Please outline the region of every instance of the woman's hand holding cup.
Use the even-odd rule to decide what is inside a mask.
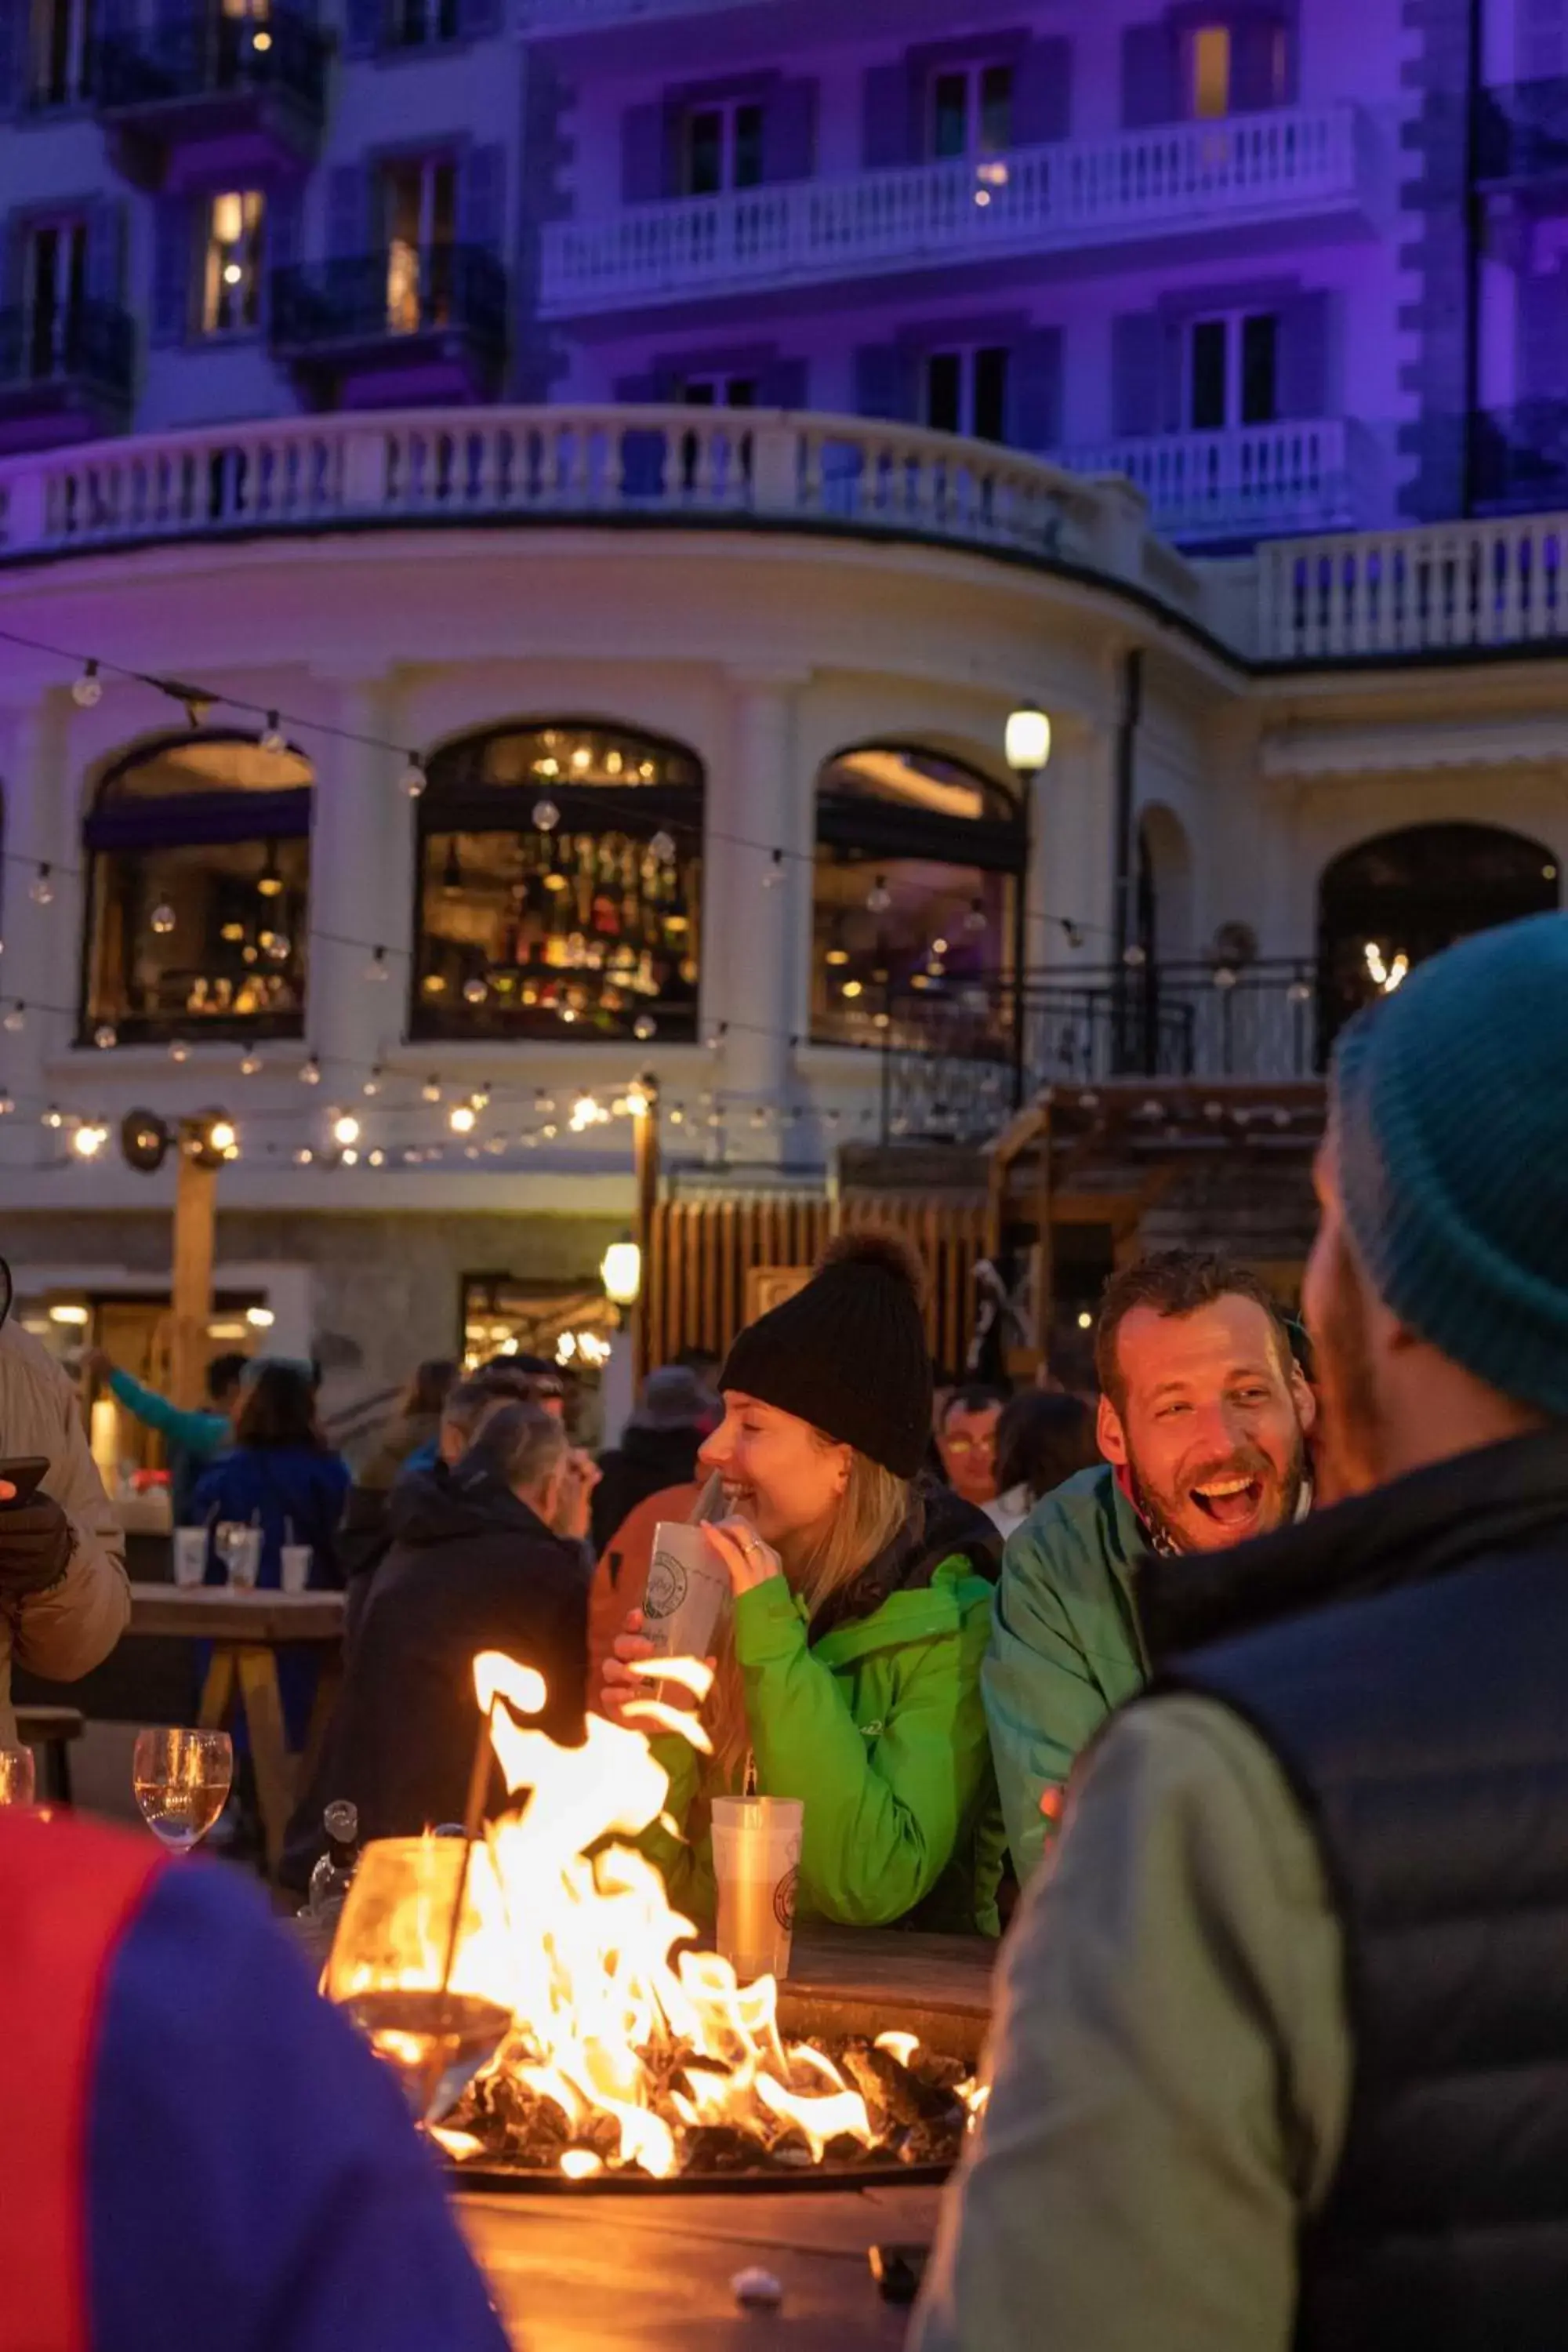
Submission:
[[[648,1681],[630,1670],[632,1664],[656,1655],[655,1645],[643,1633],[644,1615],[640,1608],[629,1610],[604,1663],[599,1711],[614,1722],[624,1721],[622,1710],[628,1702],[648,1694]]]
[[[710,1545],[722,1561],[730,1576],[732,1591],[736,1596],[783,1572],[781,1558],[742,1517],[732,1517],[725,1520],[706,1525],[703,1531]]]

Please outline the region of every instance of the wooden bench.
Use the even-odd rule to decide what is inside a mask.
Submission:
[[[70,1744],[83,1737],[86,1720],[81,1711],[71,1706],[27,1704],[16,1709],[19,1744],[40,1752],[39,1796],[43,1801],[69,1805],[72,1801],[69,1754]]]

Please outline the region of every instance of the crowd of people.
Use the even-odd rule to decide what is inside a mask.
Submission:
[[[1557,1685],[1568,1614],[1568,922],[1547,917],[1482,935],[1425,965],[1340,1042],[1317,1173],[1321,1218],[1297,1325],[1246,1266],[1176,1249],[1121,1267],[1100,1303],[1094,1397],[937,1382],[928,1351],[920,1263],[889,1234],[845,1234],[803,1288],[738,1333],[726,1357],[654,1371],[626,1429],[595,1464],[574,1443],[559,1377],[531,1359],[426,1366],[353,1481],[316,1433],[306,1367],[223,1367],[236,1398],[165,1429],[190,1458],[190,1506],[255,1520],[268,1581],[287,1528],[310,1528],[321,1574],[351,1591],[344,1689],[321,1770],[291,1831],[286,1876],[309,1873],[325,1799],[352,1797],[367,1835],[406,1833],[461,1818],[478,1723],[466,1668],[479,1648],[503,1648],[543,1672],[552,1736],[578,1741],[588,1708],[619,1715],[652,1648],[640,1608],[657,1522],[697,1521],[731,1588],[702,1711],[711,1753],[661,1738],[670,1793],[647,1846],[689,1917],[712,1918],[711,1801],[741,1790],[805,1801],[799,1914],[850,1927],[918,1926],[995,1937],[1006,1914],[990,2105],[950,2197],[912,2339],[921,2352],[1316,2347],[1547,2352],[1568,2282],[1568,1722]],[[39,1496],[0,1511],[0,1635],[19,1662],[76,1674],[107,1651],[124,1619],[112,1535],[73,1414],[36,1349],[0,1328],[0,1413],[52,1462]],[[92,1864],[67,1873],[89,1941],[139,1937],[177,1898],[139,1869],[109,1909]],[[0,1820],[0,1894],[50,1902],[35,1850]],[[443,2343],[489,2342],[456,2283]],[[232,2129],[263,2087],[235,2083]],[[129,1986],[156,2010],[147,1962]]]

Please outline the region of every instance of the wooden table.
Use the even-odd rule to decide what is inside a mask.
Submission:
[[[309,1778],[340,1683],[345,1599],[338,1592],[318,1591],[291,1596],[273,1590],[132,1583],[129,1636],[184,1638],[215,1644],[199,1706],[198,1721],[203,1727],[222,1728],[237,1706],[247,1725],[269,1873],[275,1871],[298,1789]],[[311,1721],[302,1757],[289,1750],[277,1669],[277,1651],[284,1646],[309,1648],[319,1655],[320,1672]]]
[[[873,2244],[930,2246],[942,2191],[914,2182],[878,2188],[700,2193],[597,2190],[583,2196],[459,2193],[454,2202],[518,2352],[891,2352],[907,2333],[909,2310],[884,2301],[872,2277],[868,2252]],[[787,1991],[806,2000],[820,1992],[881,2011],[878,2028],[945,2015],[977,2045],[988,2020],[993,1946],[973,1938],[814,1927],[798,1935]],[[743,2311],[736,2303],[731,2282],[740,2270],[759,2265],[782,2281],[784,2300],[775,2312]]]

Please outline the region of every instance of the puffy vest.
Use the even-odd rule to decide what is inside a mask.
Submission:
[[[1555,1539],[1196,1652],[1168,1679],[1226,1700],[1269,1742],[1315,1824],[1344,1934],[1354,2072],[1346,2139],[1327,2207],[1303,2231],[1297,2340],[1300,2352],[1562,2352],[1568,2340],[1568,1540]]]
[[[155,1844],[71,1820],[47,1822],[20,1811],[0,1810],[0,2352],[87,2352],[89,2337],[86,2172],[93,2064],[102,1995],[113,1951],[161,1862]]]

